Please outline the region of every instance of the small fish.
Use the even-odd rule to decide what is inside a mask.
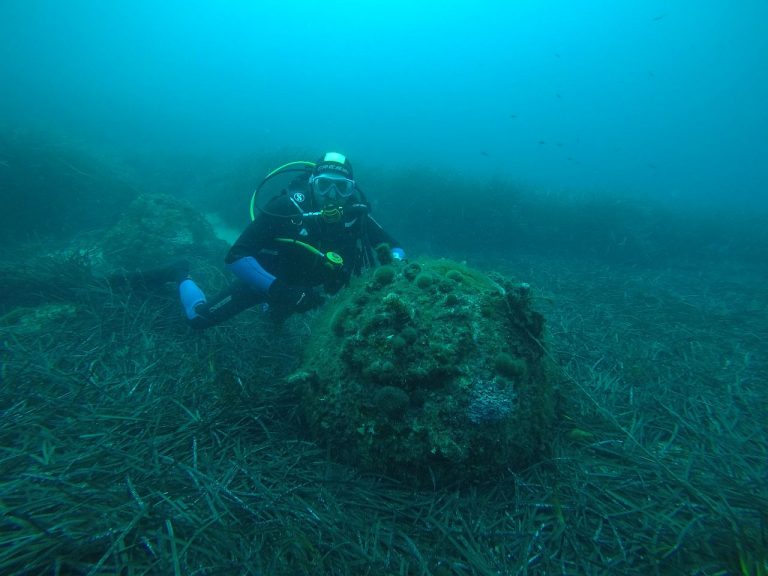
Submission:
[[[483,150],[484,151],[480,151],[480,154],[485,157],[489,157],[491,155],[488,152]]]
[[[652,20],[657,22],[658,21],[662,20],[664,18],[669,14],[667,13],[665,13],[652,18]]]

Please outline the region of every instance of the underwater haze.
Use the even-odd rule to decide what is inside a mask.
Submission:
[[[336,0],[0,0],[0,574],[467,575],[768,575],[768,52],[768,0],[512,0],[500,1]],[[356,192],[338,182],[324,194],[292,171],[333,150],[345,154],[353,166]],[[381,265],[350,279],[346,271],[376,260]],[[289,183],[292,200],[304,213],[283,212]],[[406,261],[393,261],[392,248],[404,249]]]
[[[0,128],[49,132],[115,153],[192,154],[223,158],[295,147],[308,150],[340,149],[359,162],[391,168],[426,165],[460,175],[504,176],[539,190],[593,192],[703,204],[764,207],[768,165],[768,3],[761,0],[695,0],[634,2],[584,1],[373,2],[309,1],[131,2],[4,0],[0,5]]]

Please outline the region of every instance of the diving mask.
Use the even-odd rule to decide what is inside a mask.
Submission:
[[[325,174],[311,177],[310,183],[315,193],[322,197],[329,197],[337,196],[341,198],[348,198],[353,194],[355,187],[355,181],[351,179],[333,175]]]

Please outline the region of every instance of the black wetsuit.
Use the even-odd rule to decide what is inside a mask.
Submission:
[[[269,201],[238,238],[225,257],[225,262],[230,268],[245,258],[253,257],[266,272],[289,285],[315,291],[323,289],[325,293],[334,293],[347,283],[352,275],[359,275],[363,269],[376,265],[374,248],[384,242],[395,248],[400,245],[369,215],[367,204],[356,194],[346,202],[339,220],[333,223],[321,215],[301,216],[315,211],[311,194],[295,190],[283,193]],[[191,326],[202,328],[216,324],[250,307],[268,301],[267,292],[239,279],[220,294],[195,307],[196,317],[189,319]],[[324,254],[332,251],[342,257],[344,264],[331,272],[318,252]]]

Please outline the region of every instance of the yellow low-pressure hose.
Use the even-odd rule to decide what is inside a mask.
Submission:
[[[330,252],[324,253],[315,247],[305,242],[290,238],[275,238],[274,240],[278,242],[295,245],[307,250],[313,254],[322,258],[325,265],[333,269],[343,266],[343,260],[342,256],[334,252]]]

